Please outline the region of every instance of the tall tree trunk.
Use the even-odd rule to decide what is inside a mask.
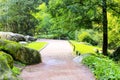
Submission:
[[[109,55],[107,54],[108,42],[108,36],[107,25],[108,27],[107,22],[107,9],[106,0],[102,0],[102,6],[103,20],[103,54],[105,55]]]

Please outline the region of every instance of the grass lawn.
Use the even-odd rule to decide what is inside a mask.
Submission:
[[[81,53],[82,54],[88,53],[92,53],[95,54],[95,49],[101,50],[101,48],[94,46],[83,43],[81,43],[74,41],[70,41],[72,45],[76,46],[75,47],[75,51],[77,51]]]
[[[25,47],[31,48],[36,50],[40,50],[48,43],[46,42],[34,42],[27,44],[27,46]]]

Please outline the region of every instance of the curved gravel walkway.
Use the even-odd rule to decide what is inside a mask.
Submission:
[[[86,67],[82,64],[78,64],[74,62],[73,61],[73,56],[71,55],[72,53],[72,48],[69,43],[68,41],[60,40],[38,40],[41,41],[48,42],[48,45],[42,50],[40,52],[42,56],[43,63],[28,66],[24,69],[23,70],[20,76],[21,78],[22,76],[23,80],[95,80],[94,76],[93,75],[87,67]]]

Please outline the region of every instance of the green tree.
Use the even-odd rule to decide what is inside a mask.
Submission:
[[[73,35],[75,32],[75,30],[80,30],[82,28],[89,29],[93,28],[93,22],[98,23],[100,22],[101,18],[100,12],[97,12],[98,10],[101,11],[97,8],[96,8],[98,4],[98,1],[94,0],[95,1],[91,0],[87,1],[73,0],[50,0],[48,6],[48,10],[50,11],[47,11],[51,14],[52,18],[53,26],[52,24],[53,31],[55,27],[56,28],[61,30],[59,31],[62,31],[62,35],[64,30],[65,33],[63,33],[67,36],[71,37],[69,38],[74,38]],[[70,35],[72,36],[69,36]]]
[[[116,34],[118,35],[120,32],[119,27],[120,17],[119,19],[120,7],[119,0],[105,0],[107,8],[103,6],[105,5],[101,4],[105,2],[101,2],[101,0],[44,0],[46,4],[45,3],[46,9],[44,12],[42,9],[38,9],[41,10],[37,13],[37,17],[34,18],[37,18],[39,20],[39,24],[36,29],[41,33],[48,32],[48,34],[58,34],[58,37],[65,36],[69,37],[71,39],[75,39],[75,32],[76,30],[79,31],[83,28],[86,29],[93,29],[96,33],[97,31],[100,37],[102,34],[102,32],[106,32],[105,35],[107,32],[107,29],[102,29],[107,27],[105,27],[107,24],[106,20],[102,18],[106,18],[107,16],[108,15],[107,12],[111,14],[112,15],[108,17],[112,17],[113,15],[113,19],[108,18],[108,26],[109,31],[108,32],[110,36],[108,38],[109,42],[105,41],[107,37],[107,35],[106,34],[106,38],[104,34],[104,38],[103,43],[109,43],[110,47],[112,46],[115,47],[120,44],[118,41],[120,38],[119,36],[116,36]],[[110,21],[114,21],[114,24],[110,22]],[[105,11],[104,7],[105,8],[106,8],[106,13],[104,13]],[[115,32],[115,34],[112,34],[112,32]],[[107,15],[104,15],[103,17],[103,13]],[[102,43],[103,42],[99,43],[102,44]],[[102,41],[102,36],[101,39]],[[106,53],[105,51],[104,53]]]
[[[34,9],[38,6],[38,3],[39,5],[41,1],[39,0],[1,0],[0,11],[1,12],[0,15],[0,23],[4,31],[10,31],[24,34],[28,34],[32,35],[34,32],[35,27],[37,23],[37,21],[34,16],[31,15],[30,12],[34,12],[38,10]]]
[[[47,9],[48,9],[46,5],[47,4],[43,2],[43,3],[38,6],[40,7],[37,7],[37,10],[40,10],[36,13],[32,12],[31,14],[39,21],[38,25],[36,27],[36,31],[37,35],[41,33],[45,34],[49,34],[47,33],[51,30],[49,30],[51,25],[50,19],[51,21],[51,15],[47,13]]]

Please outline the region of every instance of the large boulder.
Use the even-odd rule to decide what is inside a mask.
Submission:
[[[0,38],[0,46],[1,44],[0,49],[1,50],[9,54],[16,60],[21,62],[25,64],[29,64],[27,65],[31,64],[35,64],[41,62],[41,56],[37,50],[32,49],[25,47],[20,44],[16,42],[5,40],[1,40]]]
[[[11,60],[11,57],[2,52],[0,52],[0,80],[19,80],[13,73],[9,65],[11,65],[11,63],[10,64],[8,63],[9,61],[8,59],[10,58]],[[11,62],[11,61],[10,61],[10,62]]]
[[[4,39],[14,41],[18,42],[19,41],[25,41],[26,40],[24,36],[24,35],[19,34],[10,32],[0,32],[0,39]]]
[[[120,59],[120,45],[117,49],[116,47],[116,50],[113,52],[112,57],[113,58],[115,59],[113,60],[119,61]]]

